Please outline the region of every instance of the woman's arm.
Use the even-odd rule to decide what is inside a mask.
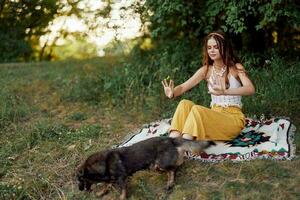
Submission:
[[[253,95],[255,92],[255,88],[252,82],[247,75],[243,66],[243,65],[239,64],[241,63],[236,64],[236,65],[238,72],[238,76],[242,83],[242,86],[238,88],[231,88],[227,89],[224,91],[224,95],[239,95],[244,96]]]
[[[183,83],[175,87],[174,90],[173,97],[176,97],[181,95],[195,86],[202,80],[205,79],[205,75],[206,75],[207,68],[206,66],[202,66],[199,70],[197,70],[193,76]]]

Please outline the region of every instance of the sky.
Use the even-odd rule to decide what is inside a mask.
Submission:
[[[115,0],[115,4],[113,4],[112,10],[111,14],[110,19],[106,19],[99,17],[95,20],[95,17],[93,13],[85,13],[84,19],[79,19],[74,15],[66,17],[65,16],[59,17],[54,19],[52,23],[49,25],[50,33],[43,36],[40,40],[41,45],[45,44],[46,41],[50,42],[54,40],[59,34],[60,29],[68,30],[70,32],[83,32],[88,33],[88,41],[96,44],[98,51],[99,56],[103,55],[105,54],[104,49],[106,45],[107,45],[116,38],[121,41],[132,39],[141,35],[141,21],[139,15],[131,9],[120,10],[121,7],[128,7],[137,0]],[[98,0],[82,0],[77,6],[82,9],[87,8],[93,11],[105,7],[105,2]],[[88,31],[87,25],[85,24],[84,20],[87,20],[91,22],[96,21],[96,26],[97,28],[93,31]],[[61,38],[56,41],[56,45],[64,45],[65,40]],[[117,25],[118,29],[112,29]],[[69,9],[67,6],[62,9]],[[108,23],[108,27],[104,25]]]

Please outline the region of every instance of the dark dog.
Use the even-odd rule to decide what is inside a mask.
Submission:
[[[167,189],[171,189],[174,184],[175,174],[176,169],[184,162],[184,153],[188,151],[195,153],[199,153],[212,144],[212,142],[204,141],[195,141],[185,140],[181,138],[171,138],[155,137],[136,143],[131,146],[113,149],[100,152],[93,154],[78,168],[76,173],[79,184],[79,190],[85,190],[90,191],[92,184],[101,182],[117,184],[121,189],[121,194],[120,199],[125,199],[127,194],[126,195],[127,178],[134,173],[140,170],[151,168],[167,172],[168,176]]]

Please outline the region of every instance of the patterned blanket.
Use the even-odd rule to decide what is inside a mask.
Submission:
[[[289,160],[295,157],[295,147],[293,139],[296,128],[289,120],[282,118],[274,118],[266,120],[256,120],[247,118],[245,127],[242,131],[241,134],[231,141],[221,142],[216,142],[216,146],[211,146],[199,155],[187,154],[187,158],[208,162],[217,162],[226,160],[239,161],[249,160],[258,158],[273,159],[281,160],[285,159]],[[117,146],[118,147],[128,146],[139,141],[158,136],[166,138],[168,129],[170,126],[171,119],[165,119],[147,124],[140,130],[130,135],[124,142]]]

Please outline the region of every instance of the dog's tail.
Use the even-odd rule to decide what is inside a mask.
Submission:
[[[186,151],[197,154],[201,153],[202,151],[212,145],[217,145],[212,141],[200,141],[188,140],[180,138],[179,141],[180,143],[179,148],[180,148],[184,151]]]

